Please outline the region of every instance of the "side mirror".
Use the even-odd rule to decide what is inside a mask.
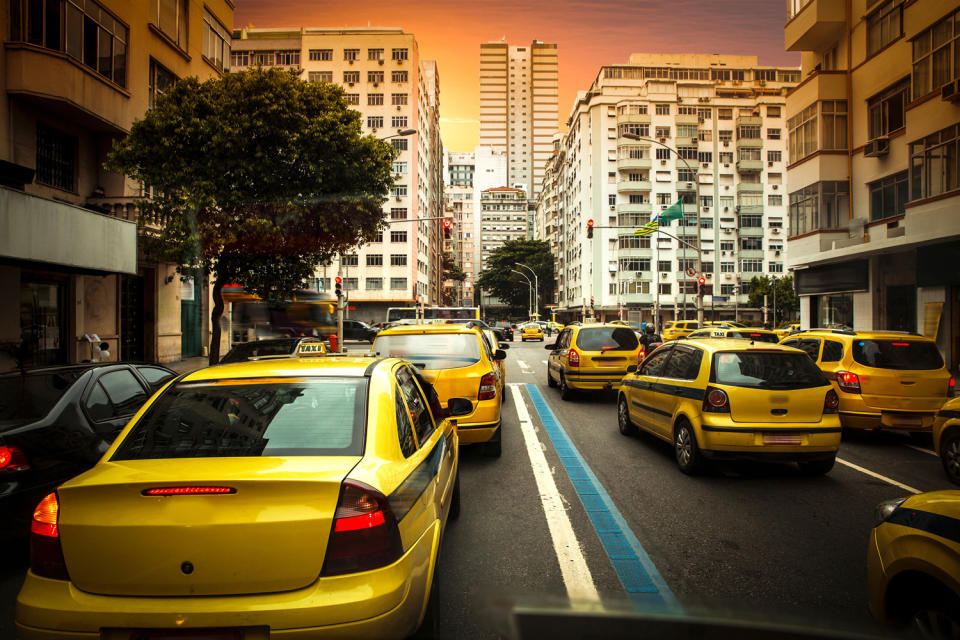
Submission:
[[[544,349],[549,350],[554,350],[558,347],[556,347],[556,342],[544,345]]]
[[[499,345],[501,350],[506,350],[510,348],[510,345],[508,344],[502,344],[500,345]]]
[[[506,354],[504,350],[503,349],[499,349],[495,352],[494,356],[494,360],[503,360],[506,358]]]
[[[450,417],[455,417],[469,415],[473,410],[473,406],[471,400],[464,398],[459,397],[449,399],[447,406],[447,412]]]
[[[627,373],[634,373],[638,370],[638,365],[630,365],[626,368]]]

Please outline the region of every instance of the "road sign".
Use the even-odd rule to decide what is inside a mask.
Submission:
[[[697,275],[697,271],[695,267],[691,266],[688,266],[685,271],[687,276],[692,277],[696,276]]]

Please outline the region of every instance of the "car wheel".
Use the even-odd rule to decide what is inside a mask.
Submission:
[[[486,457],[493,457],[497,458],[501,457],[502,447],[502,427],[497,429],[495,434],[491,440],[484,444],[484,448],[483,452]]]
[[[460,489],[459,466],[458,469],[452,493],[450,507],[448,517],[449,520],[455,520],[459,519],[461,503]]]
[[[912,611],[909,617],[909,621],[915,636],[925,640],[954,640],[960,637],[960,599],[952,594],[934,594],[930,601],[926,600]]]
[[[702,468],[702,455],[697,444],[695,434],[692,426],[687,419],[681,418],[675,427],[674,440],[675,455],[678,466],[683,473],[690,475],[696,474]]]
[[[618,427],[621,434],[625,436],[631,436],[637,434],[637,428],[632,422],[630,418],[627,400],[624,395],[620,395],[618,402]]]
[[[568,401],[572,400],[574,396],[574,391],[568,386],[567,382],[563,373],[561,371],[560,376],[559,383],[561,399]]]
[[[960,429],[955,428],[944,435],[940,443],[940,455],[944,470],[949,480],[954,483],[960,485]]]
[[[835,464],[836,457],[835,455],[827,459],[803,461],[797,463],[802,473],[812,476],[819,475],[824,475],[830,471]]]
[[[557,387],[557,383],[552,377],[550,374],[549,364],[548,363],[547,370],[547,383],[548,387],[553,388]]]

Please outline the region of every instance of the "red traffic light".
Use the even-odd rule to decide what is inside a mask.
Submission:
[[[452,219],[450,218],[444,218],[443,221],[443,225],[444,229],[450,229],[452,226]]]
[[[702,276],[698,278],[698,284],[700,285],[704,285],[706,281],[705,279],[706,278]]]
[[[335,282],[336,284],[340,284],[342,283],[342,279],[340,276],[336,276],[335,278]]]
[[[588,228],[592,228],[594,226],[594,222],[593,219],[588,219],[587,224]]]

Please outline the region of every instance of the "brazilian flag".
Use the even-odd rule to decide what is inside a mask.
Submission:
[[[634,236],[644,236],[652,234],[658,230],[661,222],[669,222],[673,220],[682,218],[683,214],[682,207],[682,201],[678,199],[679,200],[653,218],[646,224],[642,227],[634,231]]]

